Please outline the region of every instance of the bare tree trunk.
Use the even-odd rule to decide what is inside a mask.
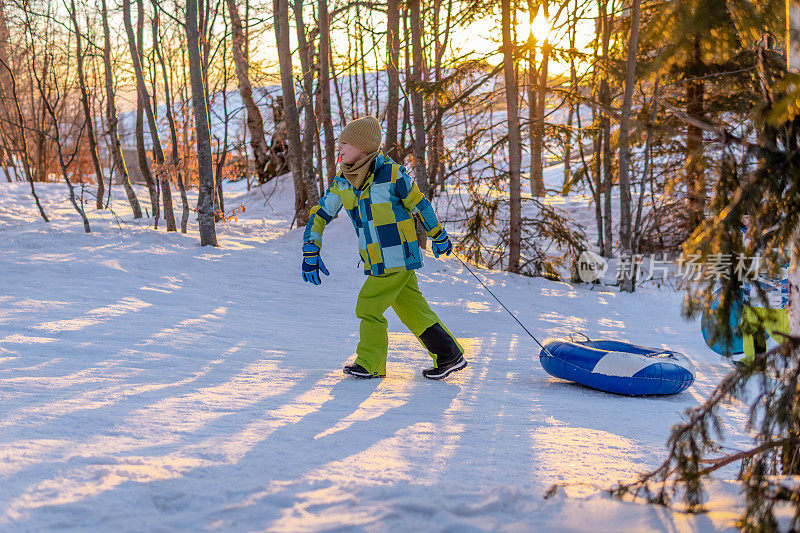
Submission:
[[[225,216],[224,197],[222,185],[223,173],[228,151],[228,120],[227,91],[222,90],[223,115],[225,119],[223,122],[223,138],[222,142],[217,138],[218,147],[216,167],[214,173],[215,178],[213,207],[215,224],[225,220]],[[222,71],[226,73],[225,56],[226,52],[224,49],[221,55],[222,59]],[[227,76],[223,73],[223,87],[227,85]]]
[[[336,171],[335,139],[332,120],[330,84],[330,75],[331,67],[330,56],[331,52],[329,18],[327,0],[318,0],[320,33],[319,52],[319,76],[318,81],[320,93],[320,102],[318,108],[318,114],[322,123],[325,139],[325,157],[327,173],[327,186],[332,184]]]
[[[103,56],[105,76],[106,98],[106,111],[108,126],[108,133],[110,140],[110,149],[114,162],[114,166],[132,209],[134,219],[142,218],[142,211],[137,197],[130,182],[119,139],[118,130],[118,118],[114,100],[115,96],[113,74],[111,59],[111,47],[106,0],[102,0],[102,9],[101,18],[103,22],[104,40]]]
[[[0,0],[0,59],[6,64],[10,66],[11,62],[11,54],[10,37],[7,24],[5,11],[6,11],[4,0]],[[1,110],[4,114],[0,115],[0,119],[6,119],[11,120],[11,113],[5,100],[9,99],[7,92],[10,88],[11,84],[10,79],[11,74],[4,69],[0,69],[0,86],[5,88],[0,94],[0,102],[4,102]],[[8,135],[3,135],[4,142],[8,142]],[[0,134],[4,133],[1,127],[0,129]],[[6,148],[10,148],[11,144],[7,144]],[[6,158],[2,158],[5,165]]]
[[[335,70],[335,66],[334,64],[331,70],[331,76],[335,91],[337,99],[337,105],[339,114],[340,124],[346,124],[346,118],[344,110],[344,106],[338,81]]]
[[[316,172],[314,168],[314,138],[318,131],[313,104],[314,100],[312,96],[314,92],[313,87],[313,43],[308,42],[303,18],[302,5],[303,0],[293,0],[296,30],[299,47],[299,55],[303,74],[304,124],[304,134],[302,139],[303,167],[303,177],[309,192],[309,200],[313,206],[319,200],[320,194],[316,182]]]
[[[184,182],[182,174],[178,169],[180,162],[178,147],[179,143],[175,123],[173,111],[173,102],[171,94],[170,79],[165,61],[159,45],[158,20],[158,0],[152,0],[154,11],[153,27],[154,43],[154,50],[161,67],[164,86],[166,115],[168,120],[171,138],[171,149],[172,163],[181,197],[182,205],[181,232],[186,234],[190,210]]]
[[[438,157],[436,151],[436,144],[435,131],[430,127],[433,114],[433,108],[435,105],[434,98],[424,98],[424,109],[425,123],[429,125],[426,129],[426,177],[429,186],[428,191],[428,198],[432,199],[435,192],[435,175],[438,163]],[[439,22],[438,17],[439,11],[438,2],[434,2],[430,8],[432,15],[427,27],[423,27],[424,31],[423,35],[423,50],[432,50],[432,55],[436,55],[436,37],[432,38],[430,43],[426,43],[424,40],[425,35],[437,35],[439,31]],[[430,82],[430,78],[431,70],[426,66],[430,65],[430,61],[426,56],[425,61],[426,67],[423,72],[423,79],[426,84]]]
[[[399,20],[400,0],[388,0],[387,9],[387,68],[388,88],[386,118],[386,132],[384,144],[385,153],[393,160],[398,161],[397,139],[399,98]]]
[[[217,246],[213,208],[214,182],[210,127],[210,120],[207,104],[205,89],[205,78],[202,68],[203,63],[199,46],[199,36],[197,16],[197,0],[186,0],[186,19],[184,27],[187,38],[187,48],[192,96],[193,109],[195,117],[199,183],[199,189],[197,209],[201,242],[201,246],[209,245]]]
[[[9,155],[16,143],[10,138],[12,135],[2,128],[0,128],[0,141],[2,144],[0,147],[0,164],[6,177],[8,182],[13,182],[8,167],[9,162],[15,171],[15,179],[19,180],[17,169],[13,162],[13,157]],[[0,103],[2,103],[2,107],[0,107],[0,123],[12,124],[13,120],[8,105],[9,98],[7,93],[10,89],[10,72],[7,72],[4,68],[0,68]],[[10,39],[6,21],[4,0],[0,0],[0,59],[6,64],[10,64]]]
[[[364,46],[364,32],[359,29],[363,27],[361,15],[360,3],[355,3],[356,23],[356,28],[358,28],[357,34],[356,73],[360,65],[361,71],[361,82],[362,82],[365,116],[368,116],[372,114],[370,110],[370,103],[366,78],[366,64]],[[359,83],[357,79],[355,83]]]
[[[347,15],[347,49],[346,68],[345,72],[349,88],[349,114],[351,120],[357,118],[360,114],[358,111],[358,102],[359,86],[357,82],[357,59],[358,55],[357,42],[352,42],[353,35],[350,29],[352,26],[350,19],[350,13],[348,10]],[[355,58],[351,61],[351,51],[353,50]],[[354,85],[354,78],[356,82]]]
[[[562,194],[566,195],[569,191],[569,184],[571,180],[572,138],[573,118],[577,107],[579,112],[579,105],[570,101],[569,105],[565,143],[564,150],[564,180],[562,190]],[[574,55],[570,55],[570,94],[573,95],[578,91],[577,74]],[[569,41],[571,49],[575,48],[577,28],[577,18],[575,18],[569,30]],[[575,5],[574,12],[578,13],[578,0],[575,0]],[[582,142],[579,134],[577,138],[578,143]]]
[[[247,112],[246,122],[251,139],[251,144],[255,160],[256,172],[260,183],[265,183],[272,177],[266,170],[269,159],[269,148],[265,136],[262,115],[253,98],[251,83],[249,77],[249,57],[243,52],[243,45],[245,38],[241,21],[236,4],[236,0],[227,0],[227,4],[232,26],[232,48],[240,94]]]
[[[414,137],[414,167],[415,179],[422,194],[427,198],[429,194],[429,185],[426,172],[426,138],[423,95],[419,85],[423,78],[424,59],[422,43],[422,31],[420,11],[420,0],[409,0],[408,5],[410,11],[411,33],[413,65],[410,93],[411,102],[413,109]],[[419,243],[423,248],[427,248],[427,235],[419,222],[417,222],[416,229]]]
[[[600,250],[600,254],[606,256],[606,248],[604,236],[604,231],[601,194],[602,188],[602,157],[603,135],[603,129],[598,127],[598,131],[594,135],[593,141],[594,153],[592,170],[593,174],[594,188],[593,192],[595,208],[595,215],[598,234],[598,246]]]
[[[153,145],[153,149],[157,166],[156,178],[160,183],[161,195],[161,199],[164,211],[163,215],[167,223],[167,231],[177,231],[174,213],[170,180],[169,181],[170,173],[165,170],[165,160],[158,130],[154,111],[157,107],[156,98],[156,83],[157,73],[154,65],[152,71],[153,90],[152,103],[148,100],[145,109],[148,119],[150,134]],[[144,10],[144,4],[145,0],[137,0],[140,10]],[[147,94],[145,85],[142,86],[145,95]],[[158,25],[158,19],[156,16],[154,24]],[[157,39],[154,35],[153,40]]]
[[[564,173],[562,189],[562,195],[567,195],[569,192],[569,186],[571,179],[572,138],[573,120],[575,108],[572,104],[569,104],[568,115],[566,126],[565,139],[563,150],[563,157]]]
[[[631,156],[629,143],[630,127],[630,120],[633,102],[633,93],[635,85],[635,71],[637,58],[638,40],[640,21],[640,10],[641,0],[631,0],[631,27],[628,46],[625,85],[619,130],[619,176],[620,198],[620,241],[621,255],[629,257],[633,263],[631,225],[631,201],[630,164]],[[621,281],[620,290],[626,292],[635,292],[635,266],[632,262],[630,271],[623,276]]]
[[[520,272],[521,238],[521,186],[520,182],[521,164],[521,142],[518,118],[518,95],[516,66],[514,62],[513,51],[513,44],[511,38],[511,0],[503,0],[501,5],[502,13],[502,35],[503,45],[505,90],[507,109],[509,154],[510,204],[509,261],[507,271],[516,273]]]
[[[145,181],[151,201],[151,209],[154,220],[154,228],[158,227],[160,211],[160,205],[157,188],[151,174],[144,144],[144,110],[142,104],[141,94],[138,90],[138,80],[137,83],[137,101],[135,130],[134,134],[136,140],[138,161],[141,173]],[[136,61],[141,64],[143,53],[143,34],[144,12],[140,2],[137,6],[138,10],[137,33],[135,40],[132,28],[128,34],[129,44],[132,56],[136,56]],[[130,1],[128,0],[123,3],[123,15],[127,14],[130,21]]]
[[[306,183],[303,167],[299,118],[294,87],[289,31],[288,0],[273,0],[276,38],[280,66],[284,113],[287,133],[287,157],[293,177],[295,188],[295,202],[296,222],[298,226],[304,225],[308,222],[310,207],[316,203],[316,187],[312,178],[311,183]]]
[[[593,95],[591,108],[593,129],[597,132],[593,133],[593,143],[592,178],[594,185],[592,192],[595,206],[595,214],[598,238],[597,245],[602,256],[606,256],[605,247],[601,197],[602,185],[602,161],[601,156],[603,143],[601,121],[596,103],[599,99],[599,91],[597,83],[597,68],[593,68],[592,73],[591,84]],[[599,12],[595,19],[595,39],[593,39],[593,63],[598,65],[599,57],[599,46],[603,29],[602,18]],[[578,119],[580,125],[580,114],[578,110]]]
[[[532,136],[531,177],[531,189],[533,197],[543,197],[545,194],[545,189],[543,181],[543,169],[544,127],[546,104],[548,69],[549,58],[551,47],[546,40],[542,46],[542,57],[541,64],[536,91],[537,93],[535,100],[536,109],[535,112],[535,121],[530,124],[534,129]],[[532,76],[531,83],[535,80]]]
[[[327,166],[326,162],[323,158],[322,149],[322,133],[318,131],[313,135],[314,145],[314,150],[316,157],[316,177],[318,181],[320,193],[320,197],[324,196],[326,188],[326,182],[325,175],[327,171]],[[318,113],[322,105],[321,102],[321,90],[318,82],[315,92],[315,105]],[[315,58],[317,62],[315,68],[318,68],[318,58]],[[329,176],[330,180],[332,180],[334,176]],[[313,60],[311,64],[315,64]]]
[[[41,105],[37,107],[37,102],[34,95],[34,83],[28,83],[29,95],[29,107],[35,114],[37,109],[41,112],[39,116],[35,116],[35,124],[33,132],[34,138],[34,158],[35,156],[34,180],[38,179],[45,182],[50,172],[50,157],[48,157],[48,152],[46,143],[47,139],[47,128],[48,118],[45,106]],[[47,76],[47,64],[44,69],[43,75]],[[28,125],[21,123],[24,128]]]
[[[703,156],[703,130],[689,123],[686,134],[686,185],[689,196],[688,215],[688,232],[692,231],[703,221],[706,196],[705,185],[705,179],[702,160]],[[703,80],[689,79],[686,84],[687,114],[699,120],[704,120],[704,96],[705,90]],[[687,78],[693,78],[704,71],[700,41],[700,37],[694,37],[693,55],[686,72]]]
[[[75,1],[71,0],[71,5],[70,16],[76,36],[76,52],[78,81],[81,97],[81,102],[84,114],[86,126],[86,132],[89,145],[89,149],[95,172],[97,184],[96,209],[103,210],[104,182],[103,172],[101,166],[95,134],[92,113],[90,108],[89,97],[86,85],[84,71],[84,58],[82,48],[82,44],[83,36],[77,21],[77,11]]]
[[[534,80],[538,80],[538,70],[536,66],[536,54],[533,35],[530,34],[527,45],[527,55],[528,63],[526,85],[523,90],[527,92],[528,104],[529,146],[530,153],[529,170],[529,179],[531,192],[535,191],[534,177],[537,173],[537,167],[541,167],[541,138],[536,138],[537,126],[536,128],[537,121],[536,114],[538,110],[537,97],[538,92],[537,89],[538,84]],[[535,17],[531,0],[529,0],[529,16],[531,25]],[[541,168],[538,173],[541,175]]]
[[[4,144],[0,148],[0,165],[9,183],[13,183],[7,163],[9,150],[6,144],[4,138]],[[4,83],[0,82],[0,98],[5,98],[4,93],[3,87]],[[5,137],[2,134],[2,130],[0,130],[0,136]]]
[[[407,89],[409,86],[409,82],[412,78],[411,63],[411,41],[409,25],[409,14],[408,3],[406,3],[402,13],[404,53],[404,70],[405,82]],[[408,154],[407,148],[406,137],[407,132],[411,135],[411,105],[410,98],[406,92],[406,96],[403,100],[403,115],[398,152],[398,162],[402,162]],[[402,148],[402,153],[399,152]]]
[[[440,103],[438,98],[432,98],[431,111],[434,117],[433,129],[432,133],[434,161],[432,172],[432,185],[431,196],[436,195],[435,184],[439,185],[440,191],[444,191],[445,169],[444,130],[442,122],[443,116]],[[434,63],[434,80],[438,85],[442,79],[442,63],[449,41],[450,32],[452,24],[452,6],[453,0],[448,0],[445,21],[445,28],[440,39],[438,2],[434,4],[434,11],[435,28],[434,35],[435,52]]]
[[[647,179],[652,172],[652,139],[653,137],[652,126],[655,122],[657,115],[659,91],[659,80],[657,77],[653,89],[653,94],[650,106],[648,126],[646,137],[644,155],[644,162],[637,205],[633,236],[633,250],[638,252],[641,248],[641,227],[643,206]]]
[[[610,118],[604,114],[601,118],[603,145],[602,143],[603,207],[604,240],[606,257],[611,257],[613,253],[613,234],[612,203],[613,177],[613,159],[611,141],[611,135]],[[608,87],[605,93],[608,94]],[[607,82],[603,82],[607,87]]]
[[[171,190],[167,173],[164,172],[164,157],[153,110],[145,83],[139,52],[134,44],[134,36],[130,13],[130,0],[123,0],[123,17],[129,42],[129,46],[137,82],[137,91],[142,106],[147,117],[155,162],[157,166],[157,176],[161,183],[162,197],[167,225],[167,231],[177,231],[172,205]],[[140,19],[136,22],[141,25],[143,21],[143,0],[138,0]],[[157,224],[158,217],[154,214]],[[158,198],[154,204],[158,204]],[[140,41],[139,46],[144,44]]]
[[[604,216],[604,230],[605,256],[610,258],[613,252],[611,195],[613,186],[612,165],[611,135],[610,118],[606,112],[601,110],[601,114],[603,170]],[[607,63],[609,59],[609,48],[613,16],[608,11],[608,0],[603,0],[601,4],[601,16],[603,33],[602,44],[603,61]],[[604,71],[600,89],[599,98],[604,110],[611,106],[610,87],[606,73]]]

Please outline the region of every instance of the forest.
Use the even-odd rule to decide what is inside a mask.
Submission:
[[[746,531],[800,528],[800,157],[800,3],[796,0],[404,0],[0,0],[0,181],[24,188],[0,190],[9,224],[22,202],[32,202],[38,221],[49,225],[62,204],[53,204],[54,187],[65,187],[62,202],[87,235],[110,222],[124,234],[144,228],[159,234],[163,246],[181,246],[184,233],[204,247],[230,249],[219,236],[240,234],[237,225],[247,211],[286,210],[289,231],[304,228],[340,171],[338,135],[353,120],[371,115],[381,121],[383,154],[405,168],[452,237],[454,254],[484,273],[521,275],[519,283],[555,282],[620,293],[649,293],[660,261],[672,280],[661,282],[679,293],[682,319],[713,315],[718,332],[712,340],[730,347],[740,331],[763,330],[764,322],[731,322],[746,278],[742,261],[756,257],[762,270],[775,279],[788,272],[787,330],[745,364],[732,364],[669,431],[664,462],[626,482],[609,479],[600,489],[619,499],[637,499],[694,513],[703,510],[703,485],[718,469],[733,468],[746,502],[735,524]],[[726,448],[721,418],[730,401],[745,403],[748,444]],[[581,261],[587,257],[617,271],[604,279],[582,279]],[[416,219],[417,240],[425,250],[432,244],[421,221]],[[699,270],[694,280],[678,279],[689,261]],[[775,517],[784,504],[792,510],[787,523]],[[769,287],[751,293],[766,303]],[[557,495],[560,482],[555,480],[547,495]],[[299,239],[292,261],[302,261]],[[290,189],[273,197],[283,180]]]

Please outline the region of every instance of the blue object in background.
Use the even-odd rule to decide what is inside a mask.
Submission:
[[[578,342],[562,339],[556,339],[547,343],[540,353],[540,361],[544,369],[552,376],[571,381],[602,391],[628,395],[652,395],[675,394],[687,389],[695,380],[694,366],[686,356],[674,351],[645,347],[621,341],[607,340],[589,340]]]
[[[729,324],[733,335],[730,346],[726,346],[725,341],[721,338],[712,343],[711,341],[713,333],[717,330],[715,312],[720,304],[721,288],[713,292],[713,299],[709,310],[704,310],[701,321],[701,329],[702,335],[707,345],[718,354],[726,356],[735,355],[743,353],[743,339],[739,328],[743,307],[743,303],[741,299],[737,298],[732,305],[729,320]]]

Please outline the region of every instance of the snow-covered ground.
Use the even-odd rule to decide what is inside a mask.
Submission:
[[[665,397],[633,398],[606,394],[549,377],[538,365],[538,347],[453,256],[436,260],[429,251],[419,275],[421,288],[436,312],[467,348],[468,368],[439,383],[423,379],[419,371],[431,363],[425,351],[389,309],[390,357],[386,379],[359,381],[344,377],[340,367],[352,360],[357,341],[356,296],[364,280],[352,227],[344,210],[325,232],[322,256],[331,273],[319,287],[303,283],[299,272],[301,228],[290,228],[291,182],[285,177],[248,193],[235,183],[228,192],[227,206],[246,205],[238,221],[218,225],[220,248],[200,247],[194,220],[189,234],[168,234],[131,219],[119,188],[115,188],[114,215],[89,210],[93,233],[86,235],[61,183],[37,186],[51,223],[40,221],[26,183],[0,183],[0,530],[161,531],[435,530],[586,531],[713,531],[729,529],[738,510],[733,470],[720,472],[711,489],[711,513],[694,516],[608,498],[598,490],[652,468],[664,460],[667,434],[684,409],[699,403],[730,368],[703,343],[698,324],[680,318],[681,293],[646,285],[633,295],[473,268],[540,340],[573,332],[674,349],[686,354],[697,366],[697,382],[683,394]],[[746,446],[746,406],[734,404],[727,407],[728,447]],[[574,483],[548,501],[542,498],[551,483]],[[593,216],[583,201],[572,205],[586,221]]]

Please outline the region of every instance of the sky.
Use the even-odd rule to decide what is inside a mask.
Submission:
[[[490,55],[487,59],[490,64],[497,65],[503,60],[500,50],[501,38],[500,13],[493,13],[466,26],[451,32],[451,49],[460,50],[462,54],[471,51],[478,55]],[[558,27],[564,23],[566,18],[565,14],[551,24],[541,10],[531,24],[527,11],[517,13],[518,23],[516,27],[518,40],[527,40],[529,35],[533,35],[537,48],[546,40],[557,48],[569,49],[569,40],[564,30],[552,31],[552,25]],[[277,57],[273,31],[262,33],[262,41],[250,49],[269,63],[277,62]],[[594,33],[594,18],[582,18],[578,25],[576,40],[576,47],[580,50],[590,51],[589,47]],[[348,46],[347,33],[335,27],[332,31],[332,46],[336,54],[345,54]],[[548,69],[551,75],[569,75],[569,62],[551,59]],[[380,34],[385,32],[385,20],[381,17],[373,17],[375,31]],[[381,61],[386,57],[385,48],[380,44],[377,54]],[[292,27],[291,36],[292,47],[297,47],[296,32]],[[369,38],[366,47],[372,46]],[[368,64],[368,70],[376,67]],[[374,58],[374,54],[370,54],[369,58]],[[382,63],[378,68],[384,68]]]
[[[461,56],[471,52],[476,56],[484,56],[490,64],[497,65],[502,61],[500,19],[500,13],[488,13],[484,18],[452,31],[450,50]],[[569,41],[563,28],[555,32],[550,27],[563,25],[566,18],[564,13],[552,25],[540,10],[533,22],[529,22],[529,13],[520,10],[517,14],[516,32],[518,41],[527,40],[530,34],[534,37],[534,45],[538,47],[546,40],[557,48],[569,49]],[[269,84],[278,83],[278,72],[274,30],[268,26],[267,13],[264,17],[265,21],[254,27],[250,50],[252,60],[263,62],[269,74],[275,74]],[[120,110],[124,111],[135,105],[135,91],[130,75],[123,79],[118,72],[118,93]],[[588,51],[594,31],[594,20],[592,12],[588,16],[583,14],[578,26],[576,43],[578,48]],[[340,21],[331,31],[332,43],[335,54],[340,56],[347,53],[348,39]],[[126,39],[121,13],[113,8],[112,2],[111,26],[112,38],[118,45]],[[376,52],[367,56],[371,63],[367,65],[367,70],[384,69],[385,47],[380,43]],[[548,69],[551,76],[569,76],[569,63],[551,57]],[[366,24],[370,25],[378,35],[385,33],[385,16],[376,12]],[[129,70],[126,48],[120,47],[119,59],[122,69]],[[296,30],[292,27],[290,32],[292,48],[297,48]],[[152,42],[149,22],[145,27],[145,43]],[[236,86],[235,77],[230,82],[229,90],[234,90]],[[220,37],[225,27],[218,21]],[[162,25],[170,22],[167,17],[162,16]],[[295,56],[295,70],[299,71],[299,62]],[[309,12],[305,20],[313,20],[313,15]],[[62,11],[65,6],[57,4],[56,9]],[[371,47],[371,38],[366,45]],[[215,48],[220,43],[214,42]],[[375,62],[376,54],[379,62]],[[251,11],[251,16],[257,15]]]

